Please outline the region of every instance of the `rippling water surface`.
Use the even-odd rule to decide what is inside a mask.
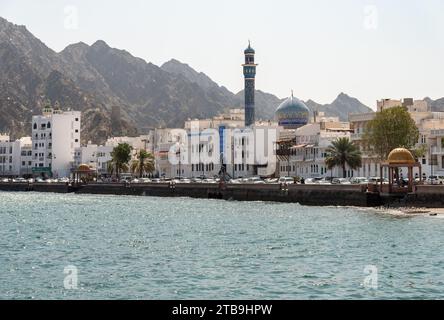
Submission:
[[[42,194],[35,193],[0,193],[0,299],[336,299],[383,299],[444,298],[444,219],[421,216],[403,217],[372,209],[304,207],[296,204],[234,202],[178,198],[174,199],[142,197]],[[78,290],[64,289],[64,267],[73,265],[78,269]],[[370,265],[377,267],[378,275],[377,289],[367,287],[364,269]]]

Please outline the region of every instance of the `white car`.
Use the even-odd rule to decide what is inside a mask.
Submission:
[[[294,178],[290,177],[280,177],[278,181],[278,183],[283,184],[295,184],[295,182]]]
[[[22,178],[17,178],[13,179],[13,182],[18,183],[23,183],[27,182],[26,179]]]
[[[380,184],[381,182],[381,178],[379,177],[372,177],[368,178],[368,183],[371,184]],[[383,178],[382,183],[385,184],[389,184],[389,182],[387,178]]]
[[[247,183],[252,184],[264,184],[265,182],[259,177],[252,177],[247,179]]]
[[[443,185],[444,183],[444,178],[443,176],[439,176],[433,175],[434,176],[429,176],[427,180],[426,181],[427,184],[436,185]]]
[[[350,179],[350,182],[353,184],[368,184],[369,182],[369,180],[367,178],[363,177],[354,177]]]
[[[335,178],[337,179],[333,179],[332,184],[349,185],[352,183],[347,179],[345,178]]]

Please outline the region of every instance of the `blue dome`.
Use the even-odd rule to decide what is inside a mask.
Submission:
[[[296,129],[305,125],[309,122],[309,109],[303,102],[296,98],[292,96],[282,103],[276,110],[275,114],[280,126],[284,127],[284,129]]]

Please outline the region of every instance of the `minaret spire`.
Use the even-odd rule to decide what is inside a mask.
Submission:
[[[248,48],[244,51],[245,59],[245,64],[243,64],[243,70],[245,82],[245,126],[248,127],[255,125],[255,82],[256,70],[257,64],[255,64],[255,50],[251,46],[251,42],[252,41],[248,40]]]

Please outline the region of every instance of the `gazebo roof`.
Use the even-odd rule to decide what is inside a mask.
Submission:
[[[77,170],[75,171],[80,172],[90,172],[91,170],[91,168],[86,164],[80,164]]]
[[[412,165],[416,164],[416,163],[415,159],[410,151],[404,148],[398,148],[391,151],[388,157],[387,162],[389,165]]]

